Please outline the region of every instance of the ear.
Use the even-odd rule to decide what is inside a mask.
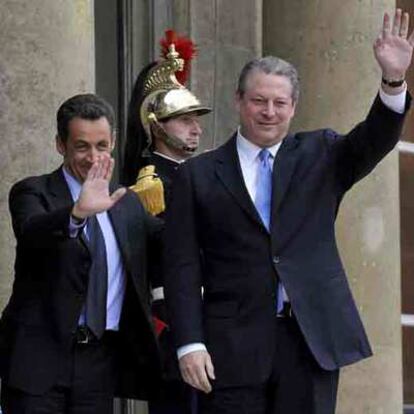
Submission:
[[[296,102],[293,102],[292,105],[292,112],[291,116],[293,117],[295,115],[296,111]]]
[[[111,152],[115,149],[116,139],[116,134],[115,131],[112,135],[111,142]]]
[[[242,98],[242,97],[238,91],[235,94],[234,99],[235,105],[235,109],[236,107],[237,112],[240,112],[240,106]]]
[[[60,155],[64,156],[66,155],[66,146],[64,142],[62,140],[57,134],[55,138],[56,142],[56,148]]]

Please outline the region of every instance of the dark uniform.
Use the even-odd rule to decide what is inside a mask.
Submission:
[[[164,299],[158,299],[154,292],[163,292],[164,287],[163,274],[160,266],[152,272],[151,280],[152,290],[154,294],[152,305],[153,316],[166,323],[167,325],[158,336],[161,352],[164,376],[164,382],[158,399],[149,401],[149,410],[150,414],[196,414],[196,401],[194,391],[186,384],[182,381],[178,366],[176,350],[170,330],[166,305]],[[166,207],[168,208],[171,195],[172,183],[176,174],[177,169],[180,163],[173,161],[153,152],[149,158],[149,163],[155,166],[155,170],[159,176],[164,186],[164,194]],[[157,216],[164,219],[166,210]]]
[[[175,51],[175,43],[168,43],[168,53],[163,61],[151,63],[140,72],[135,83],[129,104],[127,132],[123,169],[121,173],[121,182],[135,191],[148,211],[160,218],[165,218],[165,210],[169,204],[172,185],[179,163],[165,156],[155,153],[154,139],[162,141],[169,147],[185,151],[189,156],[195,148],[189,149],[180,137],[168,136],[161,123],[184,114],[194,114],[201,115],[211,112],[210,108],[202,106],[196,97],[178,81],[176,77],[183,68],[185,73],[186,63],[180,58],[179,47]],[[193,414],[197,413],[195,393],[182,379],[179,371],[175,345],[172,340],[163,293],[163,271],[161,267],[161,252],[150,252],[158,257],[150,262],[159,262],[151,270],[151,283],[153,300],[152,309],[154,320],[162,355],[164,379],[158,398],[149,401],[149,414]],[[154,172],[143,167],[155,168]],[[181,37],[178,43],[183,44]],[[154,180],[153,173],[157,176]]]

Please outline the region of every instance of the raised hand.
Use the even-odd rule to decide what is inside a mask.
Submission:
[[[82,219],[110,209],[126,192],[126,188],[121,188],[117,190],[111,195],[109,193],[109,184],[112,174],[114,165],[114,161],[109,154],[103,154],[97,159],[90,169],[86,178],[82,186],[82,189],[78,200],[73,207],[72,213],[74,216]]]
[[[406,72],[411,63],[414,43],[414,30],[408,37],[409,23],[409,13],[402,13],[402,9],[397,9],[394,16],[392,24],[389,16],[386,12],[384,15],[382,30],[374,43],[374,53],[377,61],[382,70],[382,76],[387,80],[396,81],[405,79]]]

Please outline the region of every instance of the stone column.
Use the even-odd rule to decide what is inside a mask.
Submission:
[[[23,0],[2,0],[0,11],[0,35],[2,45],[0,49],[0,128],[1,134],[0,167],[1,174],[0,191],[0,305],[2,309],[8,299],[13,278],[14,238],[12,234],[7,202],[9,189],[14,182],[26,176],[40,174],[51,170],[59,165],[60,159],[55,149],[55,116],[57,108],[65,99],[74,94],[94,90],[93,0],[47,0],[30,2]]]
[[[174,7],[172,16],[174,27],[179,31],[189,34],[197,45],[198,55],[192,66],[192,70],[190,87],[201,100],[213,108],[213,113],[202,118],[204,130],[201,145],[202,150],[213,148],[225,142],[238,125],[238,119],[234,107],[234,95],[238,74],[245,62],[262,53],[262,0],[174,0]]]
[[[374,413],[402,413],[402,387],[400,301],[399,201],[398,184],[398,159],[395,151],[378,166],[374,172],[351,190],[342,206],[337,223],[337,231],[340,248],[351,286],[374,351],[374,357],[342,371],[339,394],[338,413],[349,414]],[[377,0],[374,7],[372,2],[331,0],[314,1],[304,0],[264,0],[264,53],[277,55],[288,60],[297,66],[301,75],[302,91],[294,129],[312,129],[329,126],[340,132],[346,132],[357,122],[363,119],[379,87],[380,73],[372,53],[372,44],[380,28],[384,11],[393,11],[396,2],[389,0]]]

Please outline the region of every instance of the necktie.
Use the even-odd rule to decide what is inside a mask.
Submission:
[[[268,231],[270,230],[271,204],[272,194],[272,170],[270,160],[272,156],[270,152],[266,149],[262,149],[259,154],[259,165],[258,169],[256,190],[255,203],[256,208],[264,224]],[[277,291],[277,312],[281,312],[283,308],[283,286],[279,281]]]
[[[259,166],[258,170],[256,191],[255,204],[257,210],[261,218],[263,223],[268,231],[270,227],[271,199],[272,195],[272,171],[270,163],[270,159],[271,155],[267,149],[262,149],[258,155],[259,159]]]
[[[89,280],[86,303],[86,324],[98,339],[102,336],[106,327],[106,311],[107,289],[107,279],[108,275],[106,254],[105,241],[98,221],[95,215],[88,219],[88,231],[89,241],[92,257],[91,267],[89,273]]]

